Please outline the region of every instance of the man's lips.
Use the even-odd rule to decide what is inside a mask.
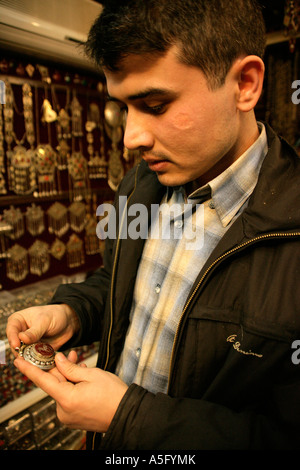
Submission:
[[[155,158],[148,156],[143,156],[143,158],[146,162],[151,170],[156,171],[161,171],[170,163],[169,160],[161,158]]]

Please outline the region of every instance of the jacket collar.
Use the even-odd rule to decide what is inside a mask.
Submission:
[[[294,149],[286,142],[277,136],[271,128],[266,124],[269,149],[262,166],[257,184],[251,196],[247,207],[225,234],[204,265],[199,277],[219,258],[225,253],[242,244],[261,236],[269,234],[277,234],[300,233],[300,211],[299,207],[300,193],[299,189],[300,167],[300,159]]]
[[[270,232],[281,232],[300,231],[300,187],[299,183],[300,179],[300,159],[294,149],[283,139],[278,137],[270,127],[266,125],[269,150],[265,159],[262,165],[257,184],[249,200],[248,206],[242,214],[245,236],[249,238]]]

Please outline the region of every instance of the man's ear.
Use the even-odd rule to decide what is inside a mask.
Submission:
[[[236,61],[233,66],[233,71],[236,78],[237,88],[237,107],[240,111],[245,112],[253,110],[257,103],[261,95],[263,86],[265,68],[264,63],[258,56],[250,55]]]

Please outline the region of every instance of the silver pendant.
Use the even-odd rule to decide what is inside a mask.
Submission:
[[[55,367],[55,352],[51,345],[44,343],[39,342],[37,343],[33,343],[29,345],[21,344],[20,348],[17,348],[19,355],[27,361],[43,370],[49,370]]]

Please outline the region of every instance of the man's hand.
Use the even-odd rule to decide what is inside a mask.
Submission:
[[[67,304],[60,304],[58,305],[50,305],[30,307],[12,314],[8,319],[6,332],[9,343],[13,352],[15,348],[20,347],[20,340],[26,344],[30,344],[44,338],[45,342],[49,342],[56,351],[71,338],[79,329],[79,321],[75,312]]]
[[[57,415],[59,420],[68,427],[90,431],[106,432],[109,426],[121,400],[127,389],[127,385],[123,382],[115,375],[97,368],[88,368],[75,364],[74,351],[67,358],[61,353],[57,353],[55,359],[56,367],[50,371],[46,372],[20,358],[15,359],[14,363],[19,370],[49,395],[54,398],[57,404]]]

